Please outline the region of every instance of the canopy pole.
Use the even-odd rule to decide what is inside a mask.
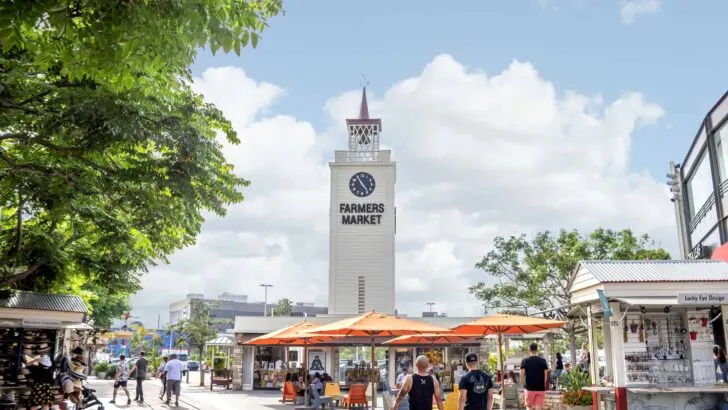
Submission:
[[[505,366],[503,357],[502,357],[503,335],[502,333],[498,333],[498,352],[497,350],[499,366],[501,374],[501,382],[504,378],[504,366]]]
[[[372,335],[371,344],[371,379],[370,377],[372,392],[372,408],[376,408],[376,396],[375,373],[374,367],[375,359],[375,340]]]
[[[308,339],[304,337],[304,351],[303,374],[303,379],[302,384],[304,387],[304,406],[308,406],[309,400],[309,384],[307,379],[308,365],[308,348],[307,343]]]

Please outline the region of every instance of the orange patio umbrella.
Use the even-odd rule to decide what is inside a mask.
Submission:
[[[365,314],[318,327],[309,332],[319,335],[365,337],[371,337],[371,343],[372,365],[370,375],[370,379],[373,384],[375,374],[373,364],[375,360],[375,337],[393,337],[417,334],[450,333],[450,330],[422,322],[371,311]],[[376,389],[373,385],[372,390],[372,406],[376,405]]]
[[[336,336],[311,334],[306,332],[315,329],[321,325],[304,320],[290,326],[255,338],[245,343],[246,345],[265,346],[277,345],[296,346],[304,346],[304,356],[303,360],[304,370],[303,376],[305,385],[307,380],[308,356],[308,345],[328,342],[338,337]],[[306,398],[308,396],[308,387],[305,391]]]
[[[411,345],[434,344],[453,344],[480,338],[484,336],[477,334],[469,335],[461,334],[463,335],[458,335],[451,333],[440,334],[436,333],[430,334],[419,334],[400,336],[385,342],[382,344],[393,345]]]
[[[479,334],[483,336],[496,334],[498,337],[498,357],[501,364],[501,373],[503,369],[504,362],[501,355],[502,341],[502,336],[510,334],[522,334],[535,333],[547,330],[561,328],[568,322],[554,320],[537,318],[525,316],[500,314],[495,314],[480,319],[457,326],[452,329],[453,334]]]

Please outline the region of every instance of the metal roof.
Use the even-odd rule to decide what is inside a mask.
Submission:
[[[703,260],[642,260],[640,261],[583,261],[579,264],[597,280],[602,283],[617,282],[699,282],[728,281],[728,263],[723,261]]]
[[[26,291],[14,291],[12,295],[7,298],[0,298],[0,308],[38,310],[62,312],[80,313],[84,314],[88,312],[86,305],[80,297],[73,295],[48,294]]]
[[[234,339],[234,335],[219,335],[218,337],[214,339],[207,342],[207,345],[218,346],[222,346],[233,345]]]

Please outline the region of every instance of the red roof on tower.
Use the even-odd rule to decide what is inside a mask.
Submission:
[[[361,99],[360,110],[359,119],[369,119],[369,115],[367,98],[366,93],[366,87],[363,87],[362,97]]]
[[[381,132],[381,119],[374,119],[370,118],[369,113],[367,97],[366,92],[366,87],[363,87],[361,101],[360,105],[359,118],[346,120],[347,125],[354,125],[358,124],[362,125],[367,124],[377,124]]]

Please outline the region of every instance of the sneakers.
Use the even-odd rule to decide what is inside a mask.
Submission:
[[[179,405],[178,401],[175,401],[175,407],[179,407]]]
[[[128,399],[127,400],[127,405],[131,405],[132,401],[130,398]]]
[[[113,399],[108,403],[112,404],[115,404],[115,399]]]

